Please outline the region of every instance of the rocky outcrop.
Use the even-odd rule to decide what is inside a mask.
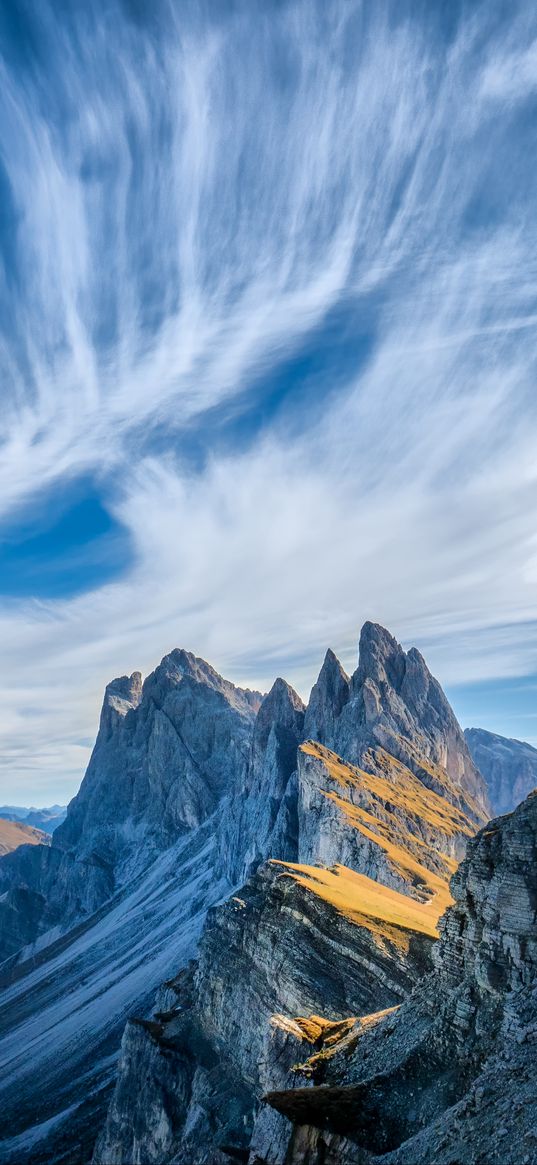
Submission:
[[[486,781],[494,814],[502,814],[512,811],[537,785],[537,750],[529,744],[513,739],[509,739],[482,729],[472,728],[465,730],[464,735],[473,759]]]
[[[492,1162],[533,1162],[537,1153],[537,1064],[534,1045],[537,1038],[537,795],[533,794],[509,816],[493,821],[469,843],[468,855],[450,883],[455,903],[441,922],[441,939],[435,951],[436,971],[421,982],[403,1006],[372,1024],[358,1025],[352,1038],[332,1046],[306,1064],[308,1087],[271,1093],[267,1101],[294,1123],[285,1160],[293,1165],[345,1162],[354,1165],[377,1161],[387,1165],[446,1165],[455,1161],[468,1165]]]

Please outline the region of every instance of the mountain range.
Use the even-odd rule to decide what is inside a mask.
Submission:
[[[535,1113],[531,1043],[536,936],[534,923],[536,814],[532,795],[509,817],[488,821],[527,793],[533,770],[514,745],[473,729],[464,736],[441,688],[416,649],[405,652],[385,628],[366,622],[361,633],[357,668],[351,677],[329,650],[307,705],[281,677],[267,695],[238,688],[188,651],[173,650],[143,683],[139,672],[113,681],[106,690],[96,743],[82,786],[47,846],[22,846],[0,860],[1,1161],[139,1165],[190,1162],[194,1165],[327,1165],[331,1162],[495,1161],[494,1121],[501,1110],[510,1144],[531,1154],[530,1132]],[[503,1093],[496,1065],[513,1054],[519,1074]]]
[[[33,827],[50,834],[65,820],[67,810],[66,806],[55,805],[45,808],[10,806],[0,806],[0,819],[24,822],[25,825]]]

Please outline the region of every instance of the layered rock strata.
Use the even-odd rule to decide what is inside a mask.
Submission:
[[[537,922],[537,794],[533,794],[509,816],[493,821],[469,843],[468,855],[451,881],[455,903],[441,921],[441,939],[435,951],[436,971],[424,979],[401,1007],[373,1023],[359,1024],[353,1033],[303,1064],[308,1087],[271,1092],[266,1100],[293,1123],[284,1158],[290,1165],[380,1162],[384,1165],[428,1165],[433,1160],[439,1164],[530,1163],[537,1158]],[[270,1165],[277,1165],[281,1158],[270,1158]]]

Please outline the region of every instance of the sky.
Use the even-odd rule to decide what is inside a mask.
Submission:
[[[445,687],[461,720],[537,743],[537,246],[537,10],[526,2],[303,0],[3,0],[0,20],[0,801],[42,805],[66,801],[75,793],[90,754],[105,682],[139,668],[145,675],[176,645],[196,652],[235,682],[264,690],[282,673],[306,697],[329,644],[354,669],[360,625],[368,618],[384,624],[407,646],[417,645]]]

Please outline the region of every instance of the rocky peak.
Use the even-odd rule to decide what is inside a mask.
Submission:
[[[261,703],[254,726],[253,747],[254,757],[265,751],[268,746],[271,733],[276,734],[282,741],[287,731],[294,742],[295,754],[292,759],[296,763],[296,746],[301,735],[304,722],[305,706],[299,695],[285,680],[279,677],[275,681],[272,687]]]
[[[348,701],[350,693],[350,680],[334,652],[328,648],[318,679],[312,689],[305,717],[304,732],[305,737],[323,742],[332,737],[335,719],[339,717],[344,706]]]
[[[142,677],[140,672],[136,671],[130,676],[123,676],[115,679],[108,684],[105,691],[100,721],[100,733],[104,739],[108,739],[115,728],[128,712],[138,706],[142,697]]]
[[[228,803],[221,822],[219,848],[223,869],[232,882],[243,878],[270,855],[289,858],[296,856],[297,834],[297,789],[293,779],[297,763],[297,749],[303,738],[305,707],[300,697],[284,679],[277,678],[268,694],[263,699],[255,721],[250,756],[244,785]]]
[[[414,648],[406,652],[390,633],[379,625],[368,622],[363,627],[360,638],[358,666],[351,680],[351,696],[334,722],[332,739],[321,741],[349,760],[360,764],[368,747],[379,745],[414,770],[424,782],[458,803],[478,821],[484,821],[489,809],[486,785],[473,762],[461,729],[439,683],[431,674],[420,652]],[[443,773],[431,769],[431,764]],[[461,804],[461,796],[467,803]]]
[[[248,715],[257,711],[263,698],[261,693],[241,689],[222,677],[208,662],[184,649],[176,648],[164,657],[153,673],[148,676],[143,686],[143,696],[152,699],[160,708],[169,694],[184,684],[188,688],[199,687],[220,695],[231,705],[238,710],[242,710]]]
[[[70,925],[96,910],[138,872],[147,867],[157,855],[209,818],[227,794],[244,787],[259,694],[243,691],[221,677],[210,665],[188,652],[177,649],[166,656],[143,684],[139,672],[113,680],[106,688],[98,736],[80,790],[70,804],[65,821],[55,831],[50,848],[27,861],[23,856],[4,869],[4,881],[16,900],[16,927],[11,898],[0,909],[0,953],[11,954],[14,948],[13,932],[21,946],[60,921],[62,925]],[[32,893],[32,912],[18,908],[18,882]]]
[[[371,681],[380,687],[388,685],[397,691],[401,685],[406,671],[406,656],[400,644],[387,630],[380,625],[367,621],[362,627],[359,644],[359,662],[358,667],[352,678],[353,691],[359,689],[366,680]]]

